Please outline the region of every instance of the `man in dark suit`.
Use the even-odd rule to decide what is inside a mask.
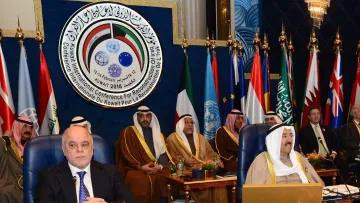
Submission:
[[[355,166],[355,167],[359,168],[356,172],[360,173],[360,168],[360,162],[355,160],[355,159],[359,154],[360,156],[360,128],[359,124],[360,120],[360,104],[356,104],[351,108],[350,115],[352,116],[353,120],[350,122],[344,125],[341,130],[341,144],[342,148],[346,151],[348,159],[349,165],[351,167]]]
[[[135,202],[133,197],[127,186],[123,182],[120,175],[115,166],[101,163],[92,160],[94,148],[92,138],[88,131],[84,128],[79,126],[74,126],[67,129],[64,133],[62,141],[64,154],[67,160],[50,168],[42,170],[39,176],[39,182],[36,201],[43,203],[57,202],[76,203],[115,202],[122,203]]]
[[[339,150],[336,144],[336,135],[334,130],[327,126],[321,125],[320,122],[321,118],[321,114],[320,109],[316,107],[313,107],[309,109],[308,115],[310,123],[306,126],[300,130],[299,137],[299,143],[301,147],[302,151],[305,155],[309,153],[315,152],[319,154],[321,158],[325,161],[325,167],[329,168],[333,168],[333,166],[329,159],[332,159],[339,170],[342,176],[346,179],[348,178],[347,170],[348,168],[348,164],[346,159],[344,159],[337,155]],[[343,184],[339,177],[337,180],[339,184]],[[321,139],[323,144],[320,143],[319,138]],[[329,152],[329,154],[326,153]]]
[[[332,159],[335,159],[337,155],[336,142],[335,138],[335,133],[332,129],[326,126],[320,124],[321,117],[321,113],[318,107],[313,107],[309,109],[308,115],[310,123],[299,131],[299,143],[301,147],[303,153],[306,154],[314,152],[318,153],[322,159],[326,159],[327,151],[329,152]],[[323,141],[324,146],[319,142],[319,138]]]

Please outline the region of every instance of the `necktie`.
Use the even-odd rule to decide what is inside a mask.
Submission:
[[[323,144],[320,142],[319,138],[321,138],[319,131],[319,125],[315,125],[315,134],[317,138],[319,149],[319,154],[326,156],[325,155],[327,154]],[[323,143],[325,141],[321,139]]]
[[[80,171],[82,172],[77,172],[78,176],[79,174],[80,180],[79,197],[79,203],[81,203],[87,200],[85,199],[90,196],[88,191],[84,183],[84,177],[86,173],[85,171]]]

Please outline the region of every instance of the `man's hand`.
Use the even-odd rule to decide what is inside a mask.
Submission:
[[[331,155],[330,153],[330,158],[334,160],[335,160],[337,154],[336,153],[332,153]]]
[[[161,171],[162,167],[158,164],[154,164],[154,167],[153,167],[155,170],[155,172]]]
[[[87,197],[86,199],[87,200],[82,203],[107,203],[104,199],[100,198]]]
[[[222,168],[224,168],[224,165],[222,161],[220,160],[218,160],[217,165]]]
[[[198,162],[194,159],[185,159],[185,165],[186,165],[191,167],[197,163]]]
[[[321,159],[323,160],[327,160],[327,159],[324,155],[320,154],[318,154]]]
[[[151,163],[141,166],[141,170],[146,173],[150,174],[156,172],[155,165],[152,161]]]

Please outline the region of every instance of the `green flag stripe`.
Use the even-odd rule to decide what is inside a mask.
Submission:
[[[142,59],[142,63],[144,63],[144,51],[140,41],[139,40],[135,35],[135,34],[128,29],[124,27],[117,25],[115,25],[116,27],[120,29],[124,32],[125,32],[126,36],[124,37],[130,38],[136,43],[137,47],[140,51]]]

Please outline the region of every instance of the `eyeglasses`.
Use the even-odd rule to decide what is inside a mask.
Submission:
[[[77,149],[78,148],[78,144],[73,142],[69,142],[68,145],[71,150]],[[83,149],[88,149],[90,147],[90,143],[86,141],[86,142],[81,143],[82,150]]]
[[[194,121],[188,122],[190,121],[186,121],[185,124],[186,125],[190,125],[190,124],[194,125],[196,123]]]

